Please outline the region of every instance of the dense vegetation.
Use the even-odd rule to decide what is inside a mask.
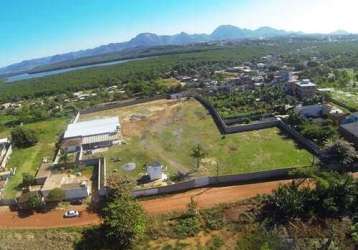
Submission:
[[[161,56],[144,60],[136,61],[118,65],[80,70],[46,77],[26,80],[10,83],[0,83],[0,101],[11,100],[17,100],[24,97],[27,98],[48,95],[56,95],[61,93],[72,92],[85,89],[91,89],[106,86],[119,85],[132,93],[147,87],[147,92],[156,92],[155,86],[152,86],[153,80],[168,74],[199,74],[203,77],[211,75],[214,70],[221,70],[223,66],[232,66],[242,62],[260,57],[270,53],[288,54],[289,52],[309,45],[302,43],[287,43],[287,41],[275,41],[274,43],[268,42],[249,42],[236,45],[227,45],[215,50],[207,50],[196,52],[171,55]]]
[[[275,113],[280,114],[285,111],[285,104],[295,104],[295,99],[287,95],[281,86],[262,86],[264,87],[256,88],[253,90],[239,90],[229,94],[220,94],[209,97],[209,100],[213,105],[219,112],[221,116],[225,118],[234,117],[246,117],[246,119],[256,119],[261,116]]]

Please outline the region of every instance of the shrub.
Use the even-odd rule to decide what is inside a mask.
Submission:
[[[201,224],[199,218],[196,216],[183,216],[178,220],[176,225],[175,226],[175,230],[174,230],[178,238],[185,238],[194,236],[198,233],[199,233],[201,228]]]
[[[18,199],[18,204],[21,209],[30,210],[37,210],[42,208],[44,204],[43,204],[41,196],[37,193],[29,192],[25,193],[23,193]]]
[[[23,148],[29,147],[35,145],[38,141],[38,139],[34,130],[22,127],[17,127],[11,131],[11,135],[12,141],[16,147]]]
[[[22,180],[22,187],[28,187],[34,184],[35,182],[35,177],[32,175],[27,173],[23,173],[22,176],[23,177]]]
[[[216,212],[218,211],[212,210],[206,210],[202,215],[203,218],[205,222],[206,227],[211,230],[217,230],[222,228],[224,224],[222,211]]]

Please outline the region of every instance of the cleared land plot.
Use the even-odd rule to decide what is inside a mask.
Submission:
[[[81,116],[81,120],[85,120],[109,116],[118,116],[121,122],[123,136],[127,143],[120,146],[115,146],[103,154],[107,157],[109,169],[124,172],[120,166],[133,161],[138,167],[128,175],[137,178],[145,173],[144,164],[157,160],[166,165],[170,176],[178,171],[193,171],[195,175],[216,175],[218,165],[220,175],[233,174],[289,167],[300,167],[310,165],[312,157],[306,150],[298,148],[294,141],[281,134],[277,128],[223,136],[219,133],[211,117],[203,107],[196,100],[182,101],[161,100],[153,102],[115,109],[98,112]],[[191,156],[192,147],[199,143],[207,153],[207,157],[203,159],[199,171],[195,171],[195,162]]]
[[[23,125],[26,127],[33,129],[38,133],[39,142],[35,146],[28,148],[23,149],[19,149],[15,148],[7,165],[8,169],[12,168],[16,168],[16,174],[10,178],[6,186],[5,191],[5,198],[14,198],[17,192],[22,189],[18,185],[22,183],[22,173],[36,174],[37,169],[40,165],[43,158],[46,157],[51,161],[54,154],[55,148],[55,144],[58,138],[58,136],[65,127],[66,119],[56,119],[52,120]],[[1,136],[7,136],[10,134],[10,130],[2,132]]]

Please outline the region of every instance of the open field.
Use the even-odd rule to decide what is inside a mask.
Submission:
[[[153,102],[82,115],[80,119],[85,120],[115,115],[119,117],[122,125],[122,131],[126,144],[114,147],[103,153],[108,159],[109,170],[115,170],[124,173],[121,166],[129,162],[135,162],[138,167],[128,175],[137,178],[144,174],[144,164],[157,160],[166,165],[170,176],[180,171],[185,172],[193,172],[193,175],[216,175],[218,168],[221,175],[260,171],[279,168],[308,166],[311,162],[311,155],[305,150],[298,148],[294,141],[288,138],[275,128],[224,136],[219,133],[211,117],[201,105],[194,100],[182,101],[161,100]],[[207,157],[202,160],[199,170],[195,170],[195,162],[190,155],[192,147],[199,143],[207,153]]]
[[[17,149],[15,148],[7,165],[8,169],[12,168],[16,168],[16,174],[10,178],[6,186],[5,193],[5,198],[14,198],[16,194],[19,189],[19,185],[22,181],[22,174],[25,173],[35,174],[43,158],[47,157],[50,161],[54,155],[55,145],[59,134],[64,130],[66,121],[65,119],[54,119],[56,120],[51,120],[24,125],[24,126],[35,130],[38,134],[39,142],[34,146],[29,148],[21,149]],[[0,136],[5,136],[10,134],[10,130],[5,130]]]

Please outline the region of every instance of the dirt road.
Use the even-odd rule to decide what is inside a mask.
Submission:
[[[200,208],[207,208],[212,207],[221,203],[229,203],[238,201],[253,197],[260,194],[269,194],[281,184],[287,183],[290,181],[274,181],[268,182],[225,187],[207,188],[196,189],[182,193],[152,199],[144,200],[140,201],[146,212],[151,215],[163,214],[173,212],[180,212],[185,210],[192,197],[194,198]],[[17,229],[32,229],[68,227],[78,227],[99,224],[101,220],[97,214],[88,212],[85,207],[75,207],[73,208],[81,212],[81,216],[78,218],[67,219],[63,218],[64,209],[59,209],[43,214],[36,214],[25,217],[20,217],[17,212],[10,211],[6,208],[1,208],[0,213],[0,229],[8,228]],[[358,179],[358,172],[353,176]]]
[[[45,213],[37,213],[30,215],[24,216],[26,215],[21,216],[15,211],[11,211],[7,208],[2,208],[0,211],[0,229],[5,229],[9,228],[14,229],[34,229],[32,228],[41,229],[51,228],[68,227],[78,227],[92,225],[100,223],[100,219],[97,214],[88,212],[85,207],[73,207],[80,212],[80,217],[76,218],[65,218],[63,217],[65,210],[63,209],[58,209]]]
[[[206,188],[197,189],[182,193],[172,195],[165,197],[154,199],[140,201],[146,212],[153,215],[174,212],[179,212],[185,210],[192,197],[198,204],[199,208],[208,208],[223,203],[230,203],[254,197],[259,194],[266,194],[270,193],[279,186],[279,184],[287,183],[290,181],[272,181],[274,182],[269,182],[226,187]]]

